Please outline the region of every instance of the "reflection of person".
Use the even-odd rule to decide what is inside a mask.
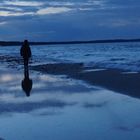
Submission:
[[[32,81],[29,77],[29,73],[28,66],[29,59],[31,56],[31,50],[29,46],[28,40],[24,40],[24,42],[20,50],[20,53],[24,60],[24,79],[23,79],[21,84],[22,88],[26,94],[26,96],[30,96],[30,93],[32,89]]]
[[[24,69],[24,79],[23,79],[21,84],[22,86],[22,88],[26,94],[26,96],[30,96],[30,93],[32,89],[32,81],[29,77],[29,73],[28,69]]]
[[[28,66],[29,59],[31,56],[31,49],[30,49],[28,40],[24,40],[24,42],[20,50],[20,53],[24,60],[24,66]]]

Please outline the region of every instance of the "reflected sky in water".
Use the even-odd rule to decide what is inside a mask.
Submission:
[[[13,140],[17,139],[20,140],[32,140],[37,138],[39,140],[45,139],[52,140],[66,140],[76,139],[85,140],[94,140],[92,139],[100,140],[104,138],[106,139],[125,140],[123,139],[134,140],[138,140],[140,137],[139,131],[140,133],[140,111],[139,109],[140,103],[139,99],[132,98],[121,94],[98,87],[90,86],[83,82],[76,80],[71,79],[64,76],[55,76],[46,74],[46,75],[32,71],[30,71],[30,77],[33,81],[33,86],[30,97],[26,97],[25,93],[22,91],[21,82],[23,80],[24,76],[23,70],[18,70],[1,68],[0,71],[0,125],[0,136],[3,138]]]

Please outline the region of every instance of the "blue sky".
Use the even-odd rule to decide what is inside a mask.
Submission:
[[[26,38],[33,41],[51,41],[74,40],[80,40],[101,39],[124,38],[140,38],[140,1],[138,0],[87,0],[42,0],[0,0],[0,40],[23,40]]]

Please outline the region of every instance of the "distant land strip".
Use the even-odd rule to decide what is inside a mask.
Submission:
[[[57,45],[72,44],[87,44],[102,43],[121,43],[125,42],[123,43],[128,42],[140,42],[140,39],[109,39],[107,40],[96,40],[82,41],[60,41],[54,42],[56,41],[50,42],[30,42],[30,45]],[[17,46],[22,45],[23,42],[15,41],[0,41],[0,46]]]

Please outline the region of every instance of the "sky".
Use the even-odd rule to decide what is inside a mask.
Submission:
[[[86,40],[103,39],[126,38],[140,38],[140,0],[75,0],[16,0],[0,0],[0,40],[11,41],[21,41],[25,39],[28,39],[32,41],[57,41]]]

